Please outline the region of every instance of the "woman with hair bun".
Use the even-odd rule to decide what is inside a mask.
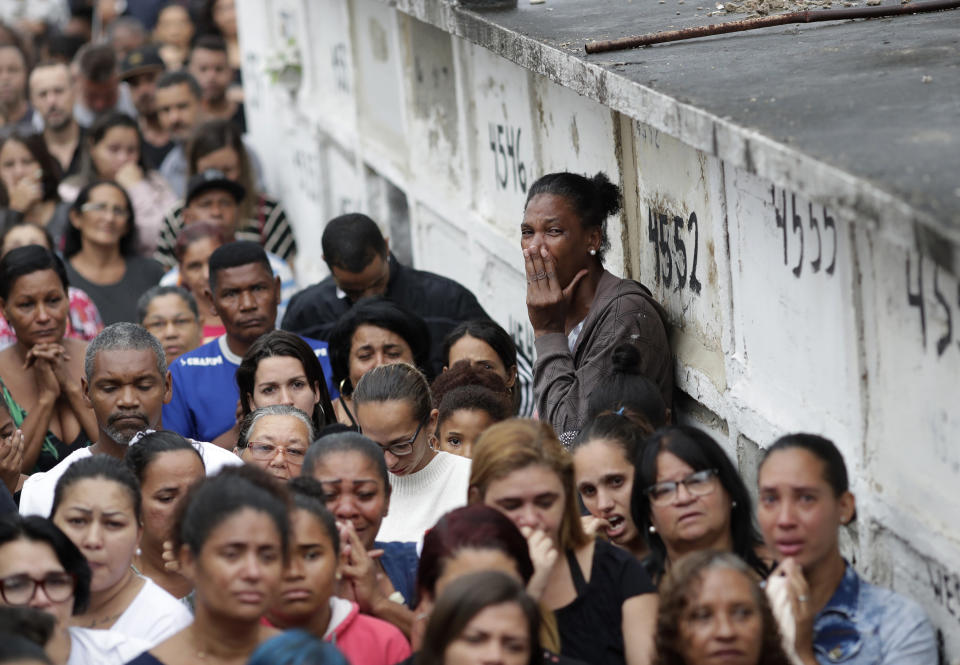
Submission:
[[[641,352],[640,372],[656,383],[668,408],[672,403],[673,365],[665,325],[665,313],[646,288],[633,280],[619,278],[603,268],[603,257],[610,246],[605,220],[620,210],[620,190],[601,172],[590,178],[565,172],[543,175],[529,189],[521,229],[521,243],[526,269],[528,315],[534,333],[537,358],[534,368],[534,387],[539,417],[550,423],[558,433],[579,429],[585,422],[589,393],[608,379],[612,371],[610,349],[618,343],[631,340]]]

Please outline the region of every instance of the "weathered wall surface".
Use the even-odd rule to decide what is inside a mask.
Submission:
[[[869,186],[753,134],[631,83],[607,79],[561,53],[541,49],[494,27],[467,31],[452,8],[425,1],[392,6],[377,0],[246,0],[239,4],[248,120],[253,140],[298,231],[300,280],[309,284],[325,275],[319,243],[324,221],[345,211],[362,210],[379,219],[401,259],[454,277],[474,291],[488,311],[513,333],[523,351],[532,354],[532,337],[526,318],[518,231],[526,190],[539,175],[555,170],[604,171],[625,190],[625,212],[610,224],[610,270],[644,281],[670,312],[682,417],[715,433],[752,482],[760,449],[783,432],[801,430],[823,433],[839,443],[852,471],[860,518],[846,540],[850,555],[867,575],[919,600],[939,628],[948,662],[960,663],[960,419],[955,408],[960,367],[960,290],[956,275],[933,260],[929,242],[918,243],[909,208],[897,200],[865,217],[862,203]],[[266,69],[282,70],[270,56],[286,46],[302,66],[302,72],[272,77]]]

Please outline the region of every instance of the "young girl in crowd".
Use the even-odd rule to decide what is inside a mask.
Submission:
[[[424,320],[383,297],[370,297],[357,302],[338,322],[331,332],[329,342],[330,358],[334,381],[340,393],[335,406],[339,422],[356,427],[352,394],[364,374],[375,367],[391,363],[404,362],[419,368],[425,367],[429,357],[429,331]]]
[[[142,577],[133,570],[132,563],[141,535],[142,506],[140,488],[134,475],[121,461],[104,455],[95,455],[75,462],[60,478],[55,489],[51,519],[77,546],[86,557],[91,566],[90,602],[85,611],[73,618],[73,625],[88,628],[111,629],[120,634],[138,638],[152,645],[164,640],[193,621],[189,610],[149,578]]]
[[[194,583],[195,615],[194,622],[132,661],[131,665],[194,665],[199,662],[217,665],[244,662],[258,645],[277,634],[276,630],[261,623],[261,619],[274,600],[281,583],[285,561],[289,553],[288,492],[259,469],[245,465],[224,470],[192,487],[174,528],[174,546],[182,574]]]
[[[532,370],[527,360],[518,357],[516,346],[509,334],[495,321],[488,319],[476,319],[461,323],[449,333],[443,342],[442,356],[445,362],[445,369],[452,367],[458,362],[467,361],[474,365],[494,372],[499,375],[504,382],[513,399],[514,414],[523,417],[531,417],[534,412],[532,384]]]
[[[342,557],[341,574],[338,595],[355,600],[362,611],[397,625],[405,634],[410,634],[413,616],[410,609],[415,603],[415,587],[419,559],[416,543],[375,540],[382,521],[389,511],[392,491],[382,449],[364,435],[347,431],[324,436],[309,448],[302,469],[302,475],[317,480],[323,489],[325,505],[337,520],[340,537],[346,551]]]
[[[176,195],[161,175],[147,166],[142,151],[143,141],[137,121],[121,111],[110,111],[98,117],[84,138],[79,174],[60,183],[59,192],[63,200],[72,203],[82,187],[97,180],[114,180],[125,189],[132,203],[133,216],[137,223],[137,239],[136,254],[150,258],[156,249],[164,213],[178,201]]]
[[[487,427],[510,417],[513,409],[512,398],[501,377],[493,371],[471,364],[465,360],[461,360],[439,375],[433,382],[431,390],[438,413],[437,429],[432,438],[433,448],[469,458],[474,444],[479,436]]]
[[[670,424],[671,411],[666,405],[656,384],[641,373],[641,353],[637,346],[628,342],[615,346],[610,354],[611,374],[604,381],[593,387],[588,398],[587,421],[591,420],[603,412],[617,412],[622,409],[626,412],[633,412],[638,418],[647,422],[655,430]]]
[[[172,539],[176,512],[190,488],[205,477],[205,468],[202,456],[186,439],[171,431],[157,431],[146,435],[129,448],[124,461],[138,479],[140,486],[143,520],[139,547],[133,561],[134,569],[177,598],[185,598],[192,590],[192,582],[178,572],[168,570],[163,559],[163,544]]]
[[[293,506],[290,514],[291,528],[291,553],[285,569],[278,600],[267,612],[267,619],[272,625],[285,630],[300,628],[335,644],[351,662],[369,665],[393,665],[410,656],[410,647],[402,633],[390,623],[360,613],[357,603],[334,596],[341,552],[340,541],[334,517],[323,505],[324,487],[309,476],[292,479],[290,487],[293,497]]]
[[[87,294],[80,289],[68,285],[67,292],[69,307],[65,337],[90,341],[103,329],[104,325],[96,306]],[[0,257],[4,256],[12,250],[29,245],[37,245],[52,251],[55,249],[53,241],[47,229],[25,221],[19,221],[6,226],[0,234]],[[16,333],[4,317],[0,316],[0,348],[4,348],[16,342]]]
[[[136,304],[142,293],[158,283],[163,274],[163,268],[155,260],[136,255],[137,237],[136,220],[130,199],[125,190],[114,181],[96,181],[81,188],[70,210],[70,224],[65,235],[64,255],[67,260],[66,267],[70,282],[78,286],[90,295],[107,325],[116,322],[137,320]]]
[[[31,245],[12,250],[0,260],[0,307],[16,335],[17,343],[0,352],[0,392],[16,427],[22,430],[24,438],[22,469],[25,473],[48,470],[69,454],[86,445],[99,433],[93,409],[84,402],[80,387],[86,343],[80,340],[65,338],[68,316],[67,277],[63,262],[49,250]]]
[[[841,454],[830,440],[809,433],[784,436],[769,447],[758,471],[759,498],[758,519],[768,547],[781,562],[771,576],[770,588],[776,578],[786,578],[787,613],[795,618],[784,632],[796,634],[793,646],[798,657],[806,665],[827,661],[854,665],[916,665],[937,663],[937,643],[933,628],[918,604],[892,591],[874,586],[861,578],[839,552],[838,530],[855,519],[855,498],[849,491],[847,471]]]
[[[739,558],[728,552],[705,550],[685,556],[668,572],[661,586],[656,642],[659,665],[714,665],[718,663],[733,665],[786,665],[790,663],[781,645],[779,631],[764,592],[760,589],[754,571]]]
[[[470,480],[470,503],[482,503],[500,510],[516,524],[528,539],[536,571],[529,588],[531,594],[556,614],[563,655],[599,665],[621,663],[632,665],[651,663],[656,601],[653,585],[638,561],[627,552],[602,540],[594,540],[583,531],[574,487],[573,462],[548,424],[529,420],[513,419],[491,426],[480,438],[474,450]]]
[[[46,654],[53,665],[122,665],[148,646],[148,642],[127,636],[113,630],[93,630],[71,626],[72,617],[84,613],[90,601],[91,568],[84,556],[65,534],[49,520],[36,516],[23,517],[12,515],[0,519],[0,602],[9,607],[30,607],[52,616],[55,621],[52,635],[45,645]],[[24,661],[15,660],[18,665]]]
[[[242,414],[246,415],[258,408],[278,404],[293,406],[310,415],[314,426],[317,430],[336,421],[322,368],[313,350],[300,336],[282,330],[274,330],[257,339],[244,356],[236,372]]]
[[[417,368],[405,363],[395,363],[374,368],[363,375],[353,394],[357,419],[363,433],[382,448],[392,486],[391,511],[382,522],[379,535],[382,540],[419,541],[426,530],[431,527],[442,514],[466,503],[471,461],[464,458],[431,449],[429,445],[430,433],[436,430],[437,411],[432,408],[432,399],[426,378]]]
[[[225,329],[221,320],[214,310],[210,301],[204,294],[209,285],[209,258],[216,249],[227,242],[221,229],[212,223],[197,221],[185,227],[177,237],[174,252],[177,264],[161,278],[160,285],[181,286],[189,291],[197,302],[200,312],[203,344],[224,334]]]
[[[351,665],[340,651],[333,645],[325,642],[303,630],[288,630],[262,643],[251,655],[246,665]]]
[[[485,571],[467,575],[451,583],[438,599],[426,630],[423,648],[416,660],[416,665],[467,665],[477,663],[496,662],[502,665],[535,665],[542,663],[538,641],[539,616],[536,604],[526,593],[520,583],[513,577],[498,571]]]
[[[650,551],[643,564],[657,584],[672,564],[687,553],[709,549],[732,552],[740,556],[762,579],[770,570],[757,553],[763,544],[753,525],[753,514],[750,496],[738,472],[722,448],[706,433],[689,426],[671,426],[658,431],[646,441],[636,459],[631,504],[633,522],[646,539]]]
[[[591,420],[575,440],[572,447],[575,482],[581,498],[591,517],[584,520],[587,533],[603,533],[613,543],[625,549],[639,559],[647,555],[647,549],[643,535],[634,523],[630,510],[631,494],[634,482],[634,460],[642,449],[644,438],[653,432],[650,425],[621,406],[616,413],[606,412]]]

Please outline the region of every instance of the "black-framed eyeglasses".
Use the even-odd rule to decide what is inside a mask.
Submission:
[[[666,481],[649,486],[645,491],[653,505],[664,506],[672,504],[677,498],[679,486],[683,485],[689,494],[696,497],[710,495],[716,488],[715,478],[718,474],[718,469],[706,469],[692,473],[678,481]]]
[[[388,452],[397,457],[402,457],[411,454],[416,440],[423,427],[429,419],[429,415],[422,420],[411,438],[405,441],[399,442],[386,446],[379,444],[384,452]]]
[[[75,578],[70,572],[52,572],[38,580],[26,574],[17,574],[0,579],[0,595],[6,603],[12,606],[27,606],[35,596],[37,588],[42,588],[46,596],[53,602],[63,602],[73,595],[76,584]]]

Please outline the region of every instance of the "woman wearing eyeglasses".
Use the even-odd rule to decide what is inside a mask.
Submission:
[[[44,648],[53,665],[119,665],[128,661],[149,645],[145,642],[107,630],[92,630],[70,626],[71,616],[86,611],[90,597],[91,570],[84,556],[62,531],[48,520],[37,516],[23,517],[12,515],[0,520],[0,598],[5,606],[29,607],[51,614],[56,622],[53,635]]]
[[[152,259],[134,255],[137,245],[137,234],[132,205],[126,191],[114,181],[99,180],[81,189],[69,212],[70,223],[65,234],[64,254],[69,282],[85,291],[94,301],[106,325],[121,321],[137,321],[137,302],[141,294],[158,283],[164,272],[162,265]]]
[[[645,443],[636,461],[631,506],[634,523],[646,539],[650,552],[643,562],[652,579],[658,584],[672,562],[691,552],[705,550],[731,551],[739,555],[762,579],[770,570],[757,553],[763,543],[752,522],[753,511],[750,496],[736,469],[721,447],[706,433],[689,426],[671,426],[656,431]]]
[[[278,404],[257,409],[241,420],[238,441],[234,452],[246,463],[259,467],[278,480],[285,482],[300,475],[307,449],[317,435],[310,419],[305,413],[293,406]]]
[[[432,527],[442,514],[466,504],[470,470],[470,459],[432,449],[429,444],[430,434],[436,430],[438,411],[432,408],[432,398],[426,377],[416,367],[402,362],[375,367],[362,376],[353,393],[356,418],[363,433],[382,448],[392,490],[389,514],[383,519],[377,539],[383,541],[418,542],[428,528]]]

